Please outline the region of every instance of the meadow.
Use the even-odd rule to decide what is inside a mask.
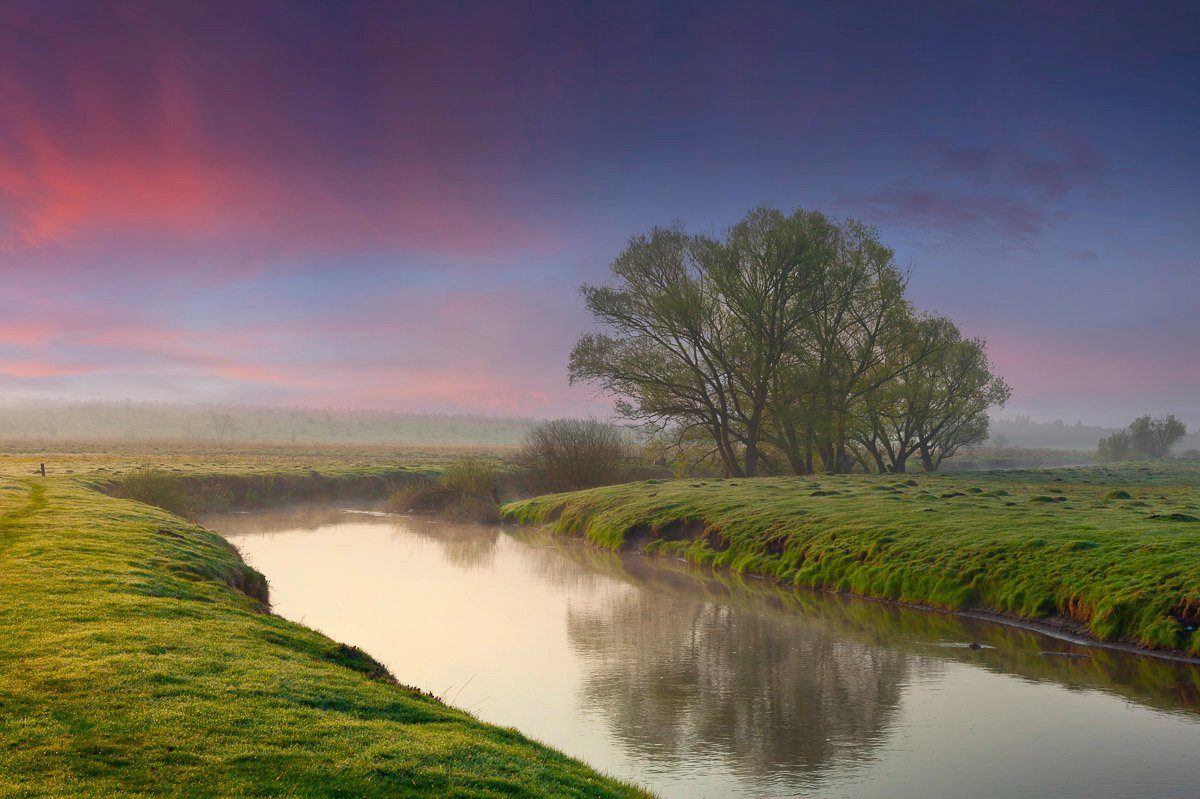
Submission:
[[[746,574],[767,576],[788,584],[956,611],[970,610],[1037,622],[1107,642],[1125,642],[1147,648],[1200,656],[1200,463],[1157,461],[1091,467],[963,473],[868,476],[856,475],[738,479],[653,480],[532,498],[505,505],[502,516],[512,522],[547,525],[557,533],[582,536],[603,548],[635,548]]]
[[[327,476],[365,478],[401,468],[391,456],[354,450],[334,452],[113,452],[81,445],[52,455],[9,449],[0,460],[7,477],[0,477],[0,742],[0,795],[60,797],[164,796],[384,796],[429,797],[524,796],[627,797],[644,795],[512,730],[487,725],[397,681],[367,654],[267,612],[267,583],[223,539],[182,518],[146,504],[107,496],[94,489],[116,474],[141,474],[149,467],[192,475],[270,477],[272,471],[328,469]],[[55,465],[48,478],[27,475],[34,460]],[[444,455],[405,467],[422,472]]]
[[[26,796],[645,796],[513,731],[487,725],[397,681],[367,654],[269,613],[266,582],[224,540],[182,517],[206,510],[305,499],[378,498],[411,480],[430,481],[467,454],[503,465],[512,461],[512,447],[282,444],[193,441],[0,442],[0,737],[7,751],[0,763],[0,794]],[[1200,464],[1161,461],[1090,467],[946,474],[852,475],[742,479],[648,480],[523,500],[504,506],[506,519],[583,537],[606,549],[637,548],[733,574],[775,577],[784,586],[811,587],[949,610],[974,610],[1048,623],[1103,640],[1200,656]]]

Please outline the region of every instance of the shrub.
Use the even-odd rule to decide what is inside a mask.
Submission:
[[[1097,461],[1103,463],[1129,460],[1134,455],[1133,448],[1129,433],[1123,430],[1099,440],[1097,450]]]
[[[614,426],[590,419],[573,419],[569,418],[550,421],[537,426],[527,434],[524,445],[518,456],[518,463],[523,472],[522,481],[527,489],[536,492],[555,492],[581,489],[614,483],[620,480],[622,462],[629,458],[629,447],[621,431]]]
[[[424,480],[408,484],[392,492],[387,503],[388,510],[399,513],[420,512],[433,514],[456,521],[499,522],[497,482],[497,469],[492,463],[478,458],[468,457],[454,462],[447,467],[439,481]]]
[[[386,505],[389,511],[397,513],[422,512],[435,512],[441,509],[449,499],[448,492],[442,489],[440,485],[430,480],[423,480],[413,482],[395,489],[389,496]]]
[[[454,492],[461,496],[497,502],[497,468],[492,463],[478,457],[466,457],[453,462],[444,470],[440,483],[441,487]]]

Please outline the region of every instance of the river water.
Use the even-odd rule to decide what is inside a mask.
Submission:
[[[697,570],[678,562],[616,554],[526,528],[455,524],[321,506],[210,516],[205,524],[224,535],[269,579],[274,611],[369,652],[404,683],[427,690],[489,722],[512,726],[608,773],[670,797],[1200,797],[1200,668],[1078,646],[999,625],[810,592],[790,592],[768,582]]]

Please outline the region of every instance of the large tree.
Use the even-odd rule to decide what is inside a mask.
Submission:
[[[855,438],[874,462],[879,471],[906,472],[909,458],[918,453],[925,470],[935,470],[962,447],[979,443],[987,438],[988,424],[987,409],[994,405],[1004,405],[1011,392],[1003,380],[992,373],[982,341],[965,339],[951,320],[942,317],[913,320],[910,330],[908,350],[900,354],[901,361],[909,366],[888,384],[864,398],[859,410]]]
[[[1011,395],[1011,389],[1002,378],[994,374],[988,361],[984,342],[979,339],[964,339],[952,325],[950,342],[927,361],[928,369],[920,368],[929,382],[930,404],[923,409],[918,428],[918,449],[924,468],[932,472],[962,447],[981,443],[988,438],[989,419],[986,411],[991,407],[1004,405]]]
[[[959,448],[986,436],[986,408],[1008,398],[1008,387],[990,373],[981,342],[964,340],[949,321],[920,317],[905,297],[907,279],[874,229],[852,219],[837,224],[817,212],[756,209],[722,236],[693,236],[676,225],[635,237],[612,264],[613,281],[606,285],[584,285],[580,291],[603,331],[583,336],[571,353],[570,380],[591,382],[618,398],[617,412],[694,450],[698,436],[711,441],[711,454],[728,476],[753,476],[761,472],[845,471],[869,449],[878,468],[904,469],[907,458],[919,450],[927,468],[934,469]]]
[[[907,278],[895,265],[893,252],[879,241],[875,230],[851,219],[831,229],[832,244],[809,299],[812,308],[798,346],[779,373],[775,397],[774,442],[797,472],[812,472],[815,452],[826,471],[843,471],[850,466],[846,446],[852,432],[851,407],[908,369],[911,364],[899,355],[909,347],[911,309],[904,296]]]
[[[728,475],[757,475],[765,417],[780,362],[792,351],[811,311],[810,297],[819,265],[828,260],[829,226],[822,215],[800,211],[788,217],[775,210],[761,209],[753,211],[723,238],[688,235],[679,228],[656,229],[648,236],[634,238],[612,265],[615,285],[582,287],[586,305],[607,331],[582,337],[571,354],[571,381],[588,380],[622,397],[617,406],[623,416],[661,428],[672,424],[679,433],[698,427],[711,434],[716,454]]]

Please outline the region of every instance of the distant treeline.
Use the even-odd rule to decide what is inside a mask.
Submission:
[[[138,402],[0,402],[0,438],[41,439],[198,439],[240,441],[472,445],[517,445],[537,422],[533,419],[462,415],[421,414],[325,409],[301,409],[232,405],[208,405]]]
[[[1085,425],[1079,421],[1069,425],[1060,419],[1050,422],[1036,422],[1025,416],[1017,415],[1014,419],[992,418],[990,426],[988,448],[1006,448],[1096,451],[1098,441],[1119,432],[1116,428]],[[1182,439],[1177,448],[1181,450],[1200,448],[1200,432],[1195,432]]]

